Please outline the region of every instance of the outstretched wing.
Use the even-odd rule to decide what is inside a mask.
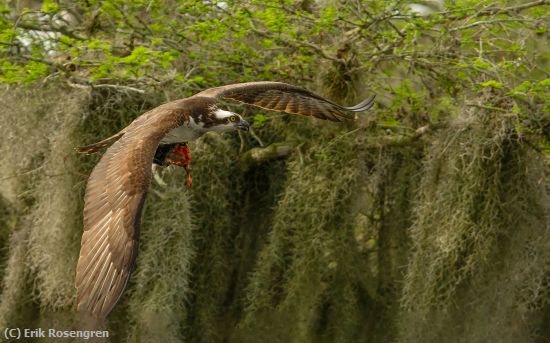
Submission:
[[[125,289],[137,255],[141,213],[151,177],[151,165],[158,143],[168,131],[180,125],[186,118],[186,114],[168,104],[159,107],[139,117],[125,129],[125,134],[108,149],[90,175],[86,189],[84,211],[84,231],[81,242],[81,249],[76,271],[77,305],[79,310],[88,312],[97,317],[105,317],[112,309]]]
[[[334,121],[340,121],[343,119],[353,119],[353,115],[349,112],[360,112],[370,109],[374,103],[374,96],[373,96],[354,106],[350,107],[344,107],[305,89],[280,82],[249,82],[245,83],[235,84],[213,88],[206,90],[197,94],[197,96],[206,96],[218,98],[234,100],[270,110],[314,117]]]

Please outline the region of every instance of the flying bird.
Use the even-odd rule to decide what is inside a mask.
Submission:
[[[370,109],[374,103],[374,95],[353,107],[344,107],[302,88],[279,82],[248,82],[207,89],[188,98],[173,101],[159,106],[141,115],[118,133],[100,142],[76,150],[80,152],[91,153],[111,144],[90,175],[86,186],[83,221],[84,229],[76,272],[75,285],[77,289],[77,309],[103,319],[108,315],[123,294],[136,259],[140,232],[140,217],[152,174],[151,165],[156,164],[163,166],[176,165],[185,168],[188,174],[188,188],[191,182],[189,165],[191,158],[188,142],[195,140],[207,132],[224,132],[249,129],[249,123],[238,114],[218,108],[220,100],[233,100],[265,109],[335,121],[355,118],[350,112],[358,112]]]

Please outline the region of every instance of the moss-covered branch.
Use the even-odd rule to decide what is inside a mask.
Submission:
[[[239,161],[240,165],[240,169],[245,172],[254,166],[265,162],[271,160],[285,157],[289,156],[293,148],[289,145],[285,143],[274,143],[266,147],[259,147],[253,148],[247,151],[241,156]]]

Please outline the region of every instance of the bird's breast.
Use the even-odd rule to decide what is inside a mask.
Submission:
[[[173,129],[167,133],[160,143],[163,144],[169,144],[176,143],[189,142],[195,140],[200,137],[202,133],[198,130],[185,124]]]

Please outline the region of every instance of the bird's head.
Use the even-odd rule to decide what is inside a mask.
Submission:
[[[211,106],[209,110],[206,115],[201,118],[203,123],[203,129],[206,131],[224,132],[233,131],[238,129],[248,131],[251,125],[245,120],[239,114],[221,109],[216,106]]]

